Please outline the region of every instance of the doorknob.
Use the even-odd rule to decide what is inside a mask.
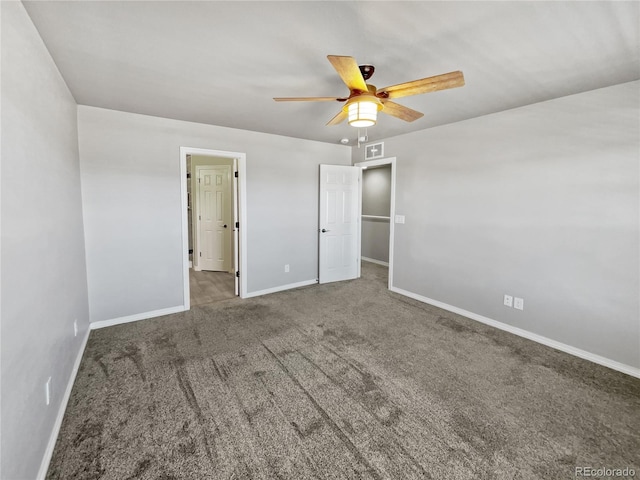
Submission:
[[[224,223],[223,228],[227,228],[227,224],[225,224]]]
[[[329,232],[331,230],[327,230],[323,228],[321,231],[323,233]]]

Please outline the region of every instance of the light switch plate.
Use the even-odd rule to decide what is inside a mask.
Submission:
[[[405,222],[405,216],[403,215],[395,215],[395,223],[398,224],[404,224]]]

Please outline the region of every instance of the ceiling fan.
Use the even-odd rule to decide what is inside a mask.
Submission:
[[[372,65],[358,65],[353,57],[329,55],[327,57],[351,92],[348,97],[276,97],[274,101],[331,101],[346,102],[341,111],[326,124],[336,125],[347,119],[350,125],[357,127],[367,127],[376,124],[378,110],[408,122],[412,122],[422,117],[422,113],[391,101],[392,99],[464,86],[464,78],[461,71],[457,71],[394,85],[379,89],[365,82],[373,75],[376,68]]]

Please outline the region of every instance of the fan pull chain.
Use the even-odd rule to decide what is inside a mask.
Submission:
[[[365,128],[365,132],[364,136],[361,136],[360,132],[360,128],[358,128],[357,139],[357,145],[359,149],[361,145],[361,142],[367,142],[368,140],[368,130],[369,129]]]

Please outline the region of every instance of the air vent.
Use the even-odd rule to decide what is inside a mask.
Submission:
[[[379,143],[370,144],[365,146],[365,160],[371,160],[381,158],[384,156],[384,142],[377,142]]]

